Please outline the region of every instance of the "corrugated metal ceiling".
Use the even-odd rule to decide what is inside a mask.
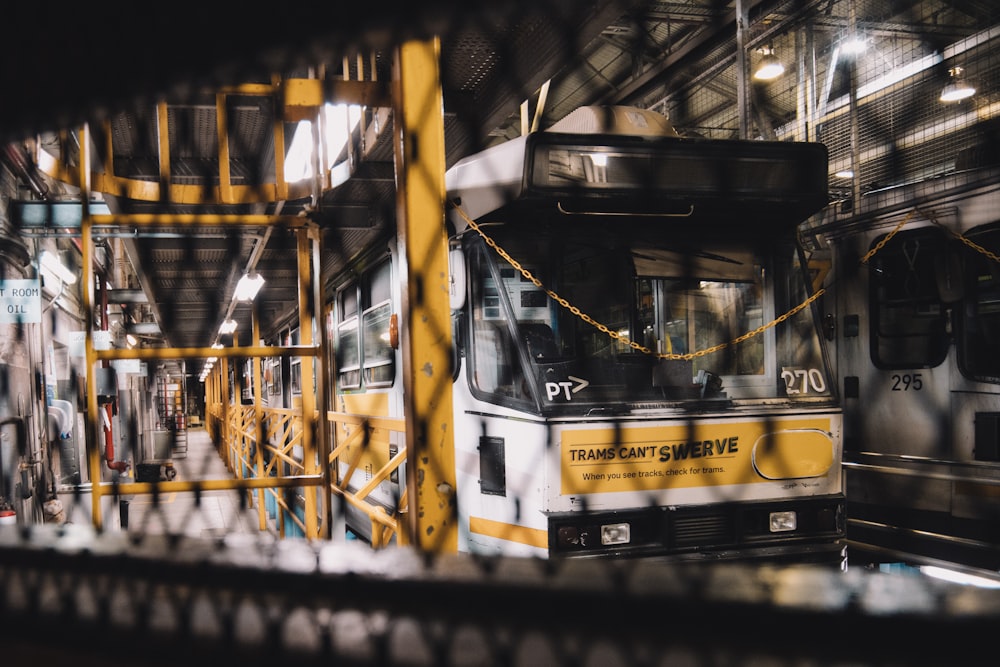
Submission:
[[[175,35],[171,49],[157,49],[125,31],[111,63],[133,79],[109,75],[122,88],[111,92],[107,81],[95,80],[91,98],[70,69],[52,70],[50,78],[73,98],[54,98],[45,91],[28,91],[28,62],[12,75],[7,58],[5,76],[24,105],[0,111],[0,127],[8,137],[56,129],[78,118],[91,119],[96,145],[104,145],[100,119],[110,120],[113,169],[118,176],[155,181],[161,174],[155,101],[167,100],[171,180],[210,187],[219,180],[219,147],[215,92],[220,86],[270,81],[268,69],[287,77],[326,72],[332,79],[349,75],[391,79],[391,44],[405,37],[436,33],[441,39],[447,158],[449,164],[478,148],[520,134],[519,106],[526,100],[533,112],[548,81],[541,123],[543,128],[584,104],[633,104],[665,112],[684,135],[815,138],[827,143],[835,160],[850,160],[850,140],[834,102],[848,90],[846,60],[834,56],[851,27],[871,41],[869,55],[855,65],[858,86],[924,58],[934,59],[920,85],[888,87],[877,94],[888,103],[864,105],[864,123],[883,135],[912,133],[939,111],[913,92],[941,85],[956,57],[995,95],[998,64],[991,36],[972,46],[961,41],[1000,23],[996,3],[976,0],[743,0],[747,21],[738,31],[737,1],[699,0],[664,2],[549,2],[385,2],[373,7],[295,13],[296,28],[276,26],[253,50],[254,30],[234,36],[220,22],[213,33],[200,23],[185,29],[180,20],[164,18],[163,33]],[[136,238],[128,241],[138,272],[156,301],[154,309],[173,346],[208,345],[233,285],[265,237],[261,230],[202,229],[176,238]],[[314,202],[304,199],[259,204],[206,206],[107,197],[113,210],[260,213],[312,213],[325,229],[325,273],[335,275],[362,245],[390,232],[395,210],[390,116],[369,117],[370,136],[355,178]],[[228,97],[230,167],[234,184],[274,183],[274,109],[267,98],[235,95]],[[262,312],[275,327],[292,314],[295,296],[294,241],[287,232],[275,231],[256,260],[268,276]],[[739,69],[737,42],[745,46],[747,71],[756,62],[758,47],[771,44],[789,68],[778,82],[754,85]],[[186,78],[195,62],[177,50],[198,43],[192,33],[214,35],[200,57],[204,75]],[[895,176],[884,168],[867,179],[884,183]],[[103,54],[104,43],[93,45],[95,58]],[[804,96],[816,108],[804,115]]]

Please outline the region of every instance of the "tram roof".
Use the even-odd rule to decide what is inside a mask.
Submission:
[[[531,212],[546,213],[570,227],[587,220],[643,221],[677,230],[734,234],[743,238],[789,232],[828,203],[827,179],[828,155],[825,145],[814,142],[772,142],[680,138],[676,136],[542,132],[520,137],[459,161],[446,173],[446,187],[451,209],[449,213],[457,231],[464,231],[468,218],[534,225],[538,219]]]

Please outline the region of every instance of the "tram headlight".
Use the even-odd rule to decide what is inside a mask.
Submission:
[[[782,511],[780,512],[771,512],[769,515],[769,529],[771,533],[782,532],[787,532],[796,530],[797,526],[797,516],[795,511]]]
[[[604,546],[627,544],[631,541],[630,528],[630,523],[601,524],[601,542]]]

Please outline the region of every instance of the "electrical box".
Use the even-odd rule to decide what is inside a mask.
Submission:
[[[975,436],[974,455],[976,461],[1000,461],[1000,412],[976,412],[975,417]]]
[[[116,373],[114,367],[102,367],[97,369],[96,381],[97,387],[98,404],[106,404],[114,402],[117,398],[118,394],[118,387]]]

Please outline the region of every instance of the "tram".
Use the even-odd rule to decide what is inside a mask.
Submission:
[[[855,543],[884,551],[883,558],[915,562],[938,560],[992,570],[1000,569],[1000,305],[1000,188],[995,168],[961,171],[937,179],[872,192],[854,216],[826,221],[815,229],[829,244],[831,265],[824,302],[831,355],[842,387],[849,547],[856,554]]]
[[[841,407],[814,311],[816,297],[795,228],[827,204],[827,152],[819,143],[691,139],[679,137],[662,115],[628,107],[583,107],[553,126],[486,149],[456,163],[446,174],[454,352],[453,406],[459,551],[524,556],[671,556],[679,558],[755,558],[843,563],[845,528]],[[404,402],[401,353],[393,335],[400,302],[400,251],[393,241],[370,249],[335,286],[329,317],[335,410],[374,417],[401,418]],[[376,428],[362,450],[342,456],[339,473],[356,489],[369,481],[359,470],[378,470],[405,448],[402,434]],[[366,495],[392,514],[405,496],[405,475],[400,471]],[[347,512],[348,528],[371,540],[371,521]]]

